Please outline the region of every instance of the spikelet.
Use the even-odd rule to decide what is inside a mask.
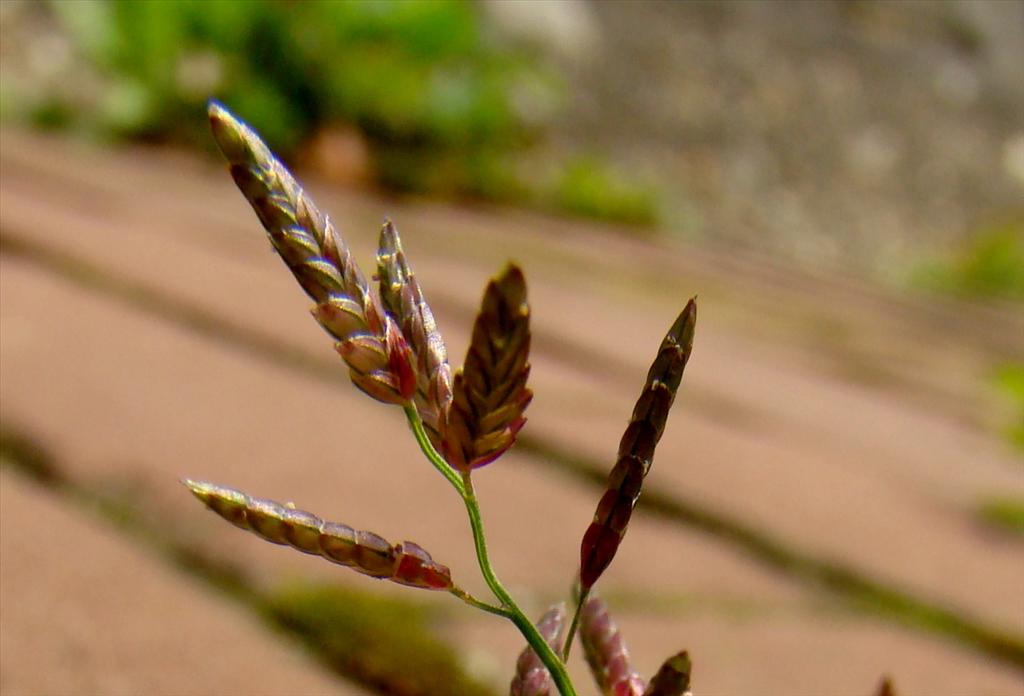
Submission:
[[[449,569],[433,560],[428,552],[410,541],[392,545],[381,537],[370,532],[354,530],[343,524],[325,521],[308,512],[287,507],[271,500],[256,498],[237,490],[210,483],[186,479],[182,482],[209,508],[228,521],[273,543],[287,545],[309,554],[318,555],[369,576],[423,589],[448,591],[454,588]]]
[[[686,651],[682,651],[667,659],[656,674],[650,681],[648,687],[643,696],[688,696],[691,676],[691,661]]]
[[[383,402],[405,405],[412,397],[417,385],[412,354],[399,328],[371,295],[366,281],[347,247],[328,217],[320,211],[292,176],[251,128],[215,102],[210,102],[208,112],[214,137],[230,165],[231,174],[266,229],[272,244],[304,290],[315,302],[313,316],[337,340],[336,349],[348,365],[353,383],[365,393]]]
[[[595,593],[591,593],[583,608],[580,624],[580,638],[588,665],[599,687],[606,696],[643,696],[645,688],[644,680],[631,668],[629,655],[620,632],[612,618],[605,603]]]
[[[514,265],[510,265],[487,285],[475,324],[464,367],[456,373],[453,386],[453,398],[447,416],[442,425],[442,453],[452,466],[464,472],[491,462],[511,447],[518,432],[525,423],[524,411],[532,398],[532,393],[526,386],[530,368],[528,361],[530,341],[529,319],[530,313],[522,271]]]
[[[620,442],[617,461],[610,474],[606,490],[598,504],[593,520],[582,539],[580,584],[584,591],[592,586],[611,562],[621,542],[640,494],[642,483],[652,463],[655,448],[663,432],[666,420],[692,349],[696,315],[696,301],[691,299],[675,321],[662,342],[626,430]]]
[[[516,672],[510,686],[510,696],[557,696],[558,692],[548,671],[532,648],[527,646],[517,659]],[[536,624],[537,629],[546,642],[556,651],[558,650],[566,620],[566,607],[563,602],[549,608]]]
[[[896,693],[892,684],[891,680],[887,675],[881,681],[876,692],[876,696],[895,696]]]
[[[390,220],[381,228],[377,261],[377,274],[382,302],[387,312],[395,319],[414,355],[417,372],[417,387],[414,403],[431,441],[437,450],[441,448],[440,423],[452,400],[452,373],[448,361],[446,348],[428,304],[403,252],[398,231]]]

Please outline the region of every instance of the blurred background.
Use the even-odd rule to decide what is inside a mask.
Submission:
[[[694,659],[694,694],[871,694],[886,673],[900,694],[1024,694],[1024,88],[1024,2],[625,2],[481,0],[477,2],[32,2],[0,2],[0,492],[0,687],[6,693],[496,694],[505,692],[522,640],[513,628],[445,597],[381,584],[311,558],[260,543],[203,511],[176,479],[208,479],[429,549],[469,589],[484,596],[461,503],[419,455],[399,413],[357,394],[227,173],[208,132],[205,104],[213,96],[253,126],[333,217],[369,275],[380,221],[393,218],[457,366],[462,362],[482,286],[510,257],[520,262],[529,280],[535,332],[530,419],[515,450],[476,476],[497,571],[534,616],[567,594],[584,532],[655,347],[687,298],[700,295],[695,351],[621,555],[600,583],[642,675],[683,647]],[[571,666],[582,694],[596,692],[577,654]]]

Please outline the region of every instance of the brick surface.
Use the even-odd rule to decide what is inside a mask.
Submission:
[[[158,558],[128,542],[109,525],[73,507],[53,493],[14,475],[5,467],[0,473],[0,689],[5,695],[72,694],[287,694],[351,696],[366,692],[330,677],[297,647],[278,639],[246,611],[164,565]]]
[[[648,483],[736,518],[804,550],[844,562],[1012,630],[1024,632],[1024,549],[978,528],[968,515],[976,499],[994,492],[1024,494],[1017,461],[974,424],[974,390],[991,361],[1022,343],[1000,327],[1017,324],[967,317],[962,341],[944,341],[929,312],[823,280],[788,277],[778,271],[719,259],[696,250],[671,251],[586,228],[507,213],[468,212],[441,206],[396,203],[317,191],[318,202],[335,215],[368,271],[376,225],[385,211],[393,214],[457,363],[461,363],[471,317],[485,279],[511,255],[526,267],[536,323],[529,434],[609,464],[653,350],[686,296],[701,293],[697,346]],[[203,512],[176,481],[181,475],[207,479],[299,504],[322,516],[422,544],[481,595],[463,513],[452,491],[419,456],[397,410],[371,403],[351,388],[339,360],[336,379],[319,380],[188,327],[188,319],[73,284],[22,259],[4,255],[0,268],[0,418],[44,442],[77,480],[89,485],[117,485],[147,501],[178,533],[215,552],[238,559],[269,583],[295,574],[368,583],[322,561],[260,543]],[[257,222],[220,168],[147,151],[84,153],[61,142],[7,133],[0,162],[3,232],[63,253],[310,354],[332,359],[329,343],[305,312],[308,304],[266,244]],[[1012,693],[1013,673],[955,647],[871,621],[808,613],[822,598],[707,536],[639,514],[605,582],[608,589],[666,604],[708,597],[707,616],[669,608],[655,627],[639,609],[623,611],[650,670],[681,634],[695,654],[703,647],[708,693],[788,693],[785,679],[806,674],[808,693],[864,693],[886,669],[930,693],[955,693],[961,684],[989,685],[997,693]],[[545,599],[565,592],[598,492],[516,451],[476,477],[497,568],[516,593]],[[520,643],[513,629],[472,622],[458,641],[509,665]],[[755,608],[743,623],[729,620],[729,603]]]

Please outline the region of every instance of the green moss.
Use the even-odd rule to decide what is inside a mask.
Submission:
[[[409,696],[437,694],[441,684],[444,693],[454,696],[482,696],[494,693],[467,675],[458,656],[451,647],[436,638],[437,613],[424,605],[413,601],[388,598],[335,585],[295,584],[266,596],[264,607],[270,619],[311,646],[317,656],[334,671],[386,693]]]
[[[1007,363],[997,368],[994,373],[992,382],[995,389],[1005,403],[1008,414],[1006,418],[1005,433],[1008,440],[1020,451],[1024,453],[1024,363]]]
[[[1024,537],[1024,499],[1001,496],[987,499],[980,502],[977,509],[977,515],[984,523],[993,528],[1007,532],[1017,536]]]
[[[24,475],[40,483],[56,486],[61,484],[63,480],[62,473],[55,464],[51,454],[36,441],[17,428],[12,428],[8,421],[0,430],[0,462],[5,466],[13,466]]]
[[[296,584],[268,592],[262,591],[243,567],[222,556],[210,554],[156,521],[144,502],[149,495],[120,478],[85,485],[65,477],[59,464],[37,441],[7,423],[0,430],[0,465],[8,466],[63,496],[65,501],[92,513],[177,569],[199,579],[260,616],[289,639],[303,642],[312,655],[337,675],[387,694],[402,696],[433,696],[443,684],[443,693],[453,696],[493,696],[493,691],[468,676],[457,653],[436,634],[444,615],[420,602],[388,598],[375,593],[322,584]]]

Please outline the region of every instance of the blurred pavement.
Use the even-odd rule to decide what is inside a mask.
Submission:
[[[541,455],[549,449],[608,466],[658,341],[688,297],[700,295],[695,350],[649,478],[648,489],[711,512],[822,562],[842,565],[1020,641],[1024,631],[1024,545],[984,530],[970,517],[973,504],[991,493],[1024,495],[1020,462],[978,422],[979,389],[992,362],[1024,353],[1024,318],[982,306],[922,303],[891,297],[847,280],[814,276],[723,252],[660,246],[598,227],[497,209],[469,209],[310,187],[338,224],[369,276],[377,227],[392,216],[449,345],[451,361],[461,365],[476,304],[486,279],[511,257],[527,272],[536,332],[527,443],[476,476],[497,572],[536,612],[567,591],[600,488]],[[255,218],[222,167],[178,154],[140,148],[106,151],[6,129],[0,159],[0,415],[5,430],[43,445],[67,479],[80,487],[128,494],[167,535],[239,564],[268,587],[294,576],[336,580],[366,589],[406,593],[242,534],[201,509],[177,479],[202,478],[295,504],[327,518],[424,545],[471,591],[484,595],[461,505],[421,457],[398,411],[369,401],[349,385],[346,371],[306,311],[308,302],[272,253]],[[0,628],[3,693],[357,693],[255,621],[71,499],[20,479],[4,462]],[[976,647],[886,619],[884,607],[859,611],[833,589],[756,556],[727,532],[711,534],[670,515],[645,512],[643,503],[618,558],[602,581],[640,672],[649,675],[673,651],[687,647],[695,662],[695,694],[869,694],[883,673],[893,675],[899,694],[1024,694],[1023,666],[982,654]],[[444,636],[461,647],[471,667],[501,686],[510,675],[522,639],[492,617],[454,607],[457,623]],[[578,654],[572,667],[585,694],[590,687]],[[448,606],[452,598],[421,593],[417,598]]]

